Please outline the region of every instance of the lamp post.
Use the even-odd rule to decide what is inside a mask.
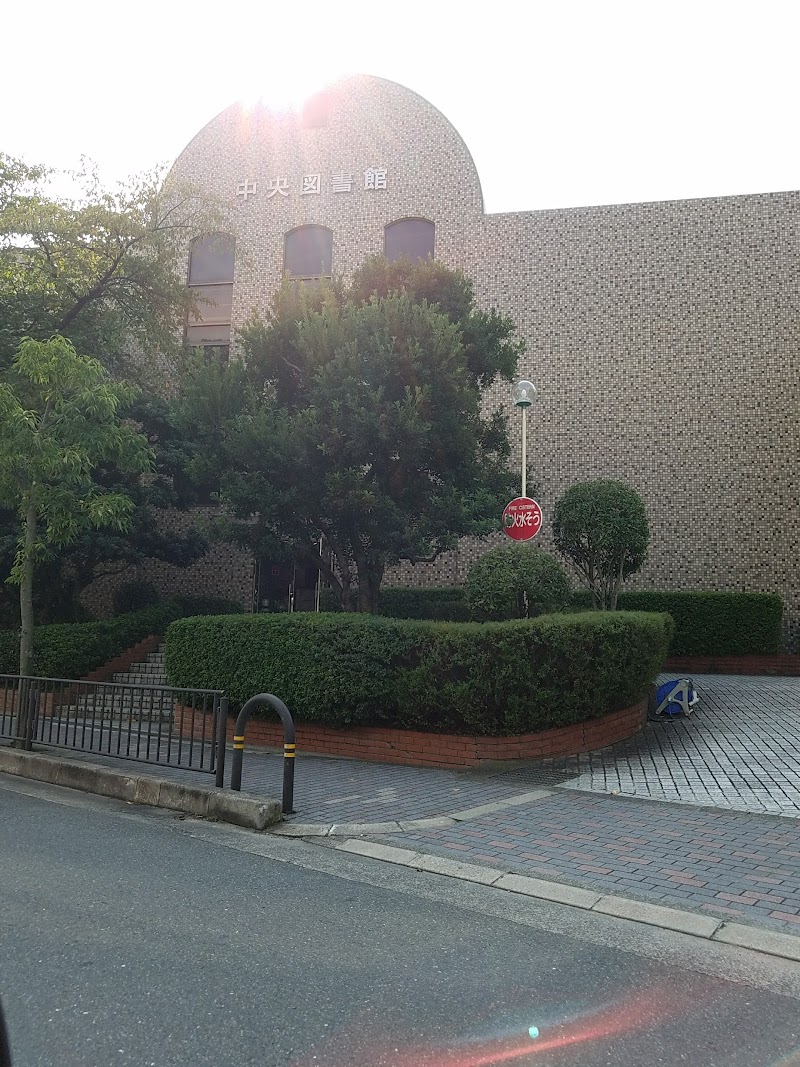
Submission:
[[[527,497],[527,410],[532,404],[537,391],[533,383],[527,380],[519,380],[512,389],[512,396],[514,405],[522,410],[522,439],[521,486],[522,490],[521,494],[523,498]]]

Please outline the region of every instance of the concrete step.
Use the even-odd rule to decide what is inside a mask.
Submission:
[[[151,689],[129,690],[122,689],[118,690],[108,690],[102,694],[78,694],[74,702],[78,706],[100,707],[104,706],[115,707],[123,704],[138,707],[145,707],[174,706],[176,702],[170,690],[157,690]]]
[[[79,698],[74,706],[80,714],[103,716],[122,714],[139,716],[160,715],[173,715],[175,710],[175,703],[171,701],[156,702],[152,704],[148,701],[141,703],[137,701],[123,700],[99,702],[85,701]]]
[[[135,673],[126,673],[118,672],[113,675],[112,682],[116,684],[139,685],[146,685],[150,686],[159,685],[167,685],[166,674],[158,674],[154,672],[145,674],[141,672]]]

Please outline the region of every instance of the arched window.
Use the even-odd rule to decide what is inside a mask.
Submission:
[[[435,226],[432,222],[419,218],[409,218],[396,221],[385,226],[385,256],[390,263],[405,256],[413,262],[434,257]]]
[[[235,241],[230,235],[214,234],[196,240],[191,244],[188,285],[197,299],[197,312],[189,315],[186,331],[187,344],[201,346],[226,346],[230,343]]]
[[[285,243],[284,269],[290,277],[298,280],[311,281],[331,276],[332,267],[333,232],[326,227],[310,225],[298,228],[286,234]]]

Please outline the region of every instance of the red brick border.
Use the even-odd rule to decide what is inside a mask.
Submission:
[[[773,655],[711,656],[705,657],[685,656],[667,658],[662,669],[667,672],[682,672],[688,674],[698,673],[749,675],[800,676],[800,655],[788,653]]]
[[[406,765],[448,768],[474,767],[499,762],[571,755],[601,748],[632,736],[641,729],[646,719],[647,705],[643,702],[599,719],[536,733],[497,737],[467,736],[375,727],[338,728],[298,723],[296,729],[296,743],[299,751]],[[246,746],[280,748],[284,742],[281,724],[261,719],[251,719],[246,730]],[[186,708],[187,722],[180,713],[176,717],[176,730],[188,737],[192,733],[191,710]],[[194,712],[194,734],[199,737],[203,727],[200,715]],[[232,740],[234,720],[229,719],[227,739]]]

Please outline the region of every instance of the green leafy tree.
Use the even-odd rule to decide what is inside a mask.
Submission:
[[[13,360],[23,336],[43,341],[55,335],[64,336],[81,352],[99,360],[117,377],[134,378],[148,387],[130,412],[156,453],[156,476],[145,483],[105,461],[92,470],[98,493],[118,492],[130,497],[134,506],[127,529],[84,529],[67,545],[53,545],[48,559],[40,561],[36,573],[36,608],[52,620],[80,618],[79,594],[96,577],[121,574],[150,557],[183,567],[197,560],[208,542],[196,529],[182,536],[161,534],[153,509],[189,506],[197,501],[182,473],[189,454],[171,418],[169,401],[155,394],[168,392],[164,373],[182,365],[181,325],[196,306],[182,267],[188,242],[200,234],[231,229],[223,208],[195,191],[162,181],[158,172],[132,179],[111,191],[102,189],[90,168],[78,177],[77,200],[58,199],[50,194],[51,171],[0,154],[0,378]],[[16,550],[15,514],[0,509],[0,568],[7,572]],[[0,616],[16,624],[11,596],[0,596]]]
[[[197,305],[181,268],[188,242],[196,236],[229,228],[223,209],[195,191],[166,182],[158,171],[131,179],[111,191],[103,189],[92,169],[79,176],[80,196],[74,201],[54,198],[47,190],[51,172],[0,154],[0,370],[10,364],[23,337],[45,340],[56,334],[65,336],[80,351],[98,359],[116,372],[139,378],[156,373],[153,356],[162,362],[176,359],[180,350],[180,325]]]
[[[570,582],[564,567],[555,559],[538,547],[510,544],[490,550],[470,566],[465,583],[465,590],[472,615],[475,619],[500,621],[510,619],[535,617],[541,614],[561,611],[566,607],[570,592]]]
[[[173,424],[172,405],[161,398],[140,394],[127,410],[127,417],[147,439],[154,453],[153,475],[143,480],[137,474],[121,470],[113,461],[100,462],[91,474],[99,491],[122,493],[133,502],[128,528],[83,528],[69,544],[52,547],[48,557],[38,563],[34,577],[34,605],[38,622],[82,621],[88,616],[81,602],[82,593],[97,579],[120,579],[148,560],[158,560],[183,569],[198,560],[209,548],[209,538],[192,526],[183,535],[162,526],[158,516],[168,509],[186,509],[204,500],[184,473],[191,456],[185,440]],[[0,575],[9,574],[17,551],[16,513],[0,509]],[[0,626],[16,628],[19,624],[19,594],[11,586],[0,582]]]
[[[465,348],[464,335],[484,314],[475,310],[469,285],[437,264],[440,294],[457,289],[461,302],[453,317],[442,313],[440,302],[417,297],[411,284],[378,296],[360,273],[351,288],[282,286],[266,321],[253,320],[242,333],[243,362],[196,365],[184,384],[184,425],[202,429],[195,469],[198,476],[219,475],[223,500],[232,519],[221,528],[225,536],[240,540],[263,558],[287,558],[320,567],[337,590],[344,610],[374,611],[386,566],[401,560],[431,561],[466,534],[483,535],[496,528],[497,518],[515,483],[508,470],[509,447],[504,413],[484,414],[481,388],[498,377],[513,378],[519,346],[506,319],[493,342],[471,352]],[[410,280],[432,266],[408,267]],[[329,552],[317,550],[320,536]]]
[[[646,559],[649,540],[648,522],[644,503],[636,491],[624,483],[612,480],[598,480],[575,484],[561,496],[556,505],[554,515],[554,541],[559,551],[570,563],[581,580],[591,591],[595,607],[602,610],[615,610],[620,586],[625,579],[640,569]]]
[[[9,579],[19,585],[20,613],[20,674],[29,674],[33,637],[33,581],[35,568],[56,546],[70,543],[88,528],[125,528],[130,522],[133,501],[123,493],[102,490],[92,476],[98,465],[112,461],[120,470],[141,473],[151,470],[153,456],[144,437],[120,417],[135,395],[132,386],[113,381],[98,361],[78,355],[70,342],[57,335],[46,342],[24,339],[6,379],[0,383],[0,506],[14,512],[18,528],[17,551]]]

